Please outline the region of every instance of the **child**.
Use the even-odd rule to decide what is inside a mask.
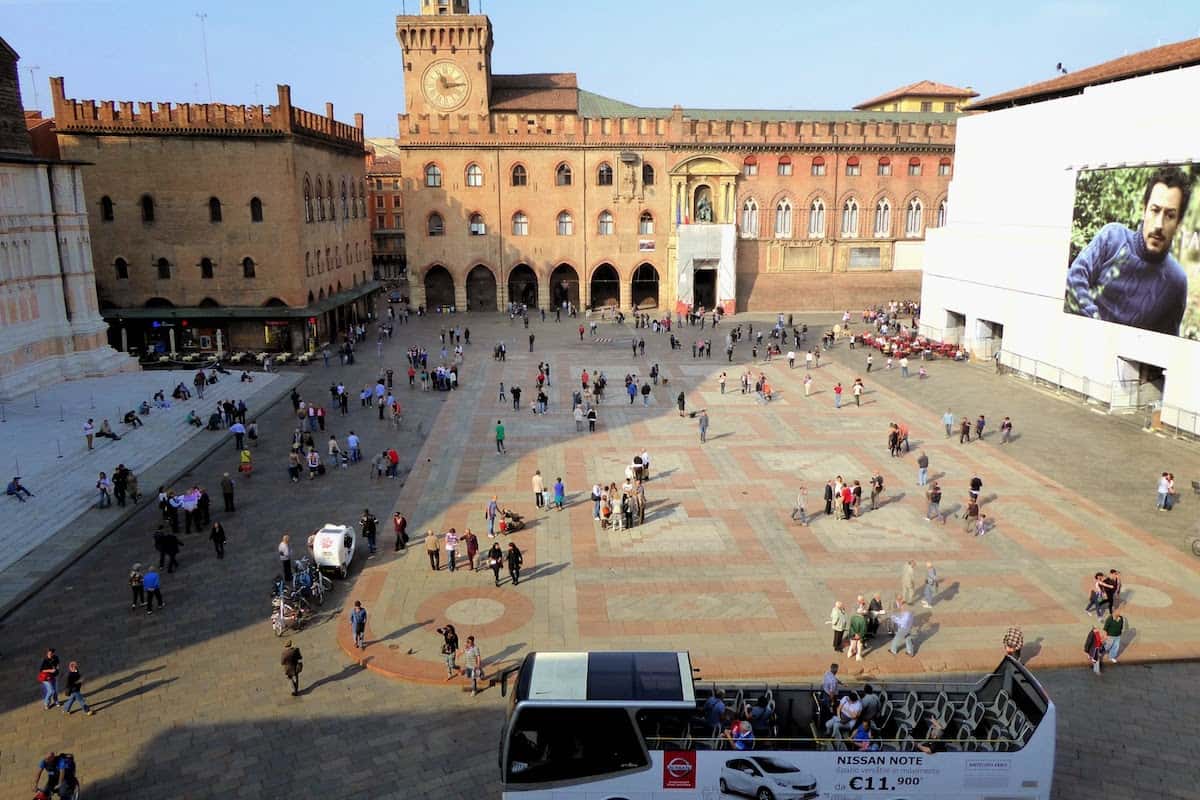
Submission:
[[[919,367],[918,378],[923,379],[927,378],[928,373],[924,366]]]

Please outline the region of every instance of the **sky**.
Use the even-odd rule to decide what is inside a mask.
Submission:
[[[973,88],[986,96],[1052,77],[1059,61],[1070,71],[1154,46],[1200,36],[1200,2],[1167,0],[1148,6],[1103,0],[976,2],[846,2],[691,0],[482,0],[482,10],[493,19],[493,72],[576,72],[582,88],[639,105],[780,109],[845,109],[893,88],[924,79]],[[414,14],[419,0],[358,0],[352,3],[312,3],[301,0],[0,0],[0,34],[19,54],[24,106],[49,112],[49,76],[64,76],[68,98],[201,102],[211,98],[219,103],[276,103],[275,83],[291,84],[293,104],[319,112],[332,100],[337,118],[350,123],[355,112],[365,113],[367,136],[396,136],[396,114],[403,111],[402,56],[394,32],[394,17],[404,9]],[[207,36],[207,76],[202,32]],[[473,13],[479,13],[480,0],[471,0]]]

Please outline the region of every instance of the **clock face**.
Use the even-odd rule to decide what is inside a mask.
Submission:
[[[456,63],[449,61],[439,61],[429,66],[422,77],[422,89],[427,102],[437,110],[448,111],[458,108],[465,102],[470,91],[469,78],[463,69]]]

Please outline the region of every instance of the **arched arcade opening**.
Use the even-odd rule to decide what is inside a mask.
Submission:
[[[467,274],[466,287],[467,306],[470,311],[495,311],[497,307],[497,285],[495,276],[489,268],[479,263]]]
[[[508,297],[510,302],[525,304],[529,308],[534,309],[538,307],[538,282],[536,274],[531,267],[525,264],[518,264],[511,269],[508,279]]]
[[[631,298],[634,309],[645,309],[656,308],[660,305],[659,284],[659,274],[655,267],[648,263],[642,263],[634,271],[631,283]]]
[[[558,265],[550,275],[550,288],[552,304],[555,307],[561,307],[564,302],[570,302],[575,308],[579,308],[580,302],[580,281],[577,271],[571,265],[563,263]]]
[[[424,278],[424,285],[426,297],[426,308],[430,310],[443,306],[453,306],[455,302],[453,277],[445,267],[436,264],[426,272]]]
[[[604,263],[596,267],[592,274],[589,286],[590,308],[595,309],[607,307],[620,307],[620,278],[616,269],[610,263]]]

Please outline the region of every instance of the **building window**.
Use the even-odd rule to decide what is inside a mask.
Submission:
[[[342,216],[343,220],[346,220],[350,218],[349,209],[349,197],[346,183],[344,179],[340,184]]]
[[[201,259],[200,266],[201,278],[208,280],[213,278],[213,261],[209,258],[205,257]]]
[[[940,160],[938,167],[938,175],[942,177],[949,177],[952,173],[952,166],[950,158],[944,158]]]
[[[380,229],[386,228],[385,220],[386,220],[385,215],[376,215],[376,227]]]
[[[365,190],[363,182],[360,179],[358,200],[359,208],[359,213],[365,220],[366,216],[365,195]]]
[[[573,220],[570,212],[562,211],[557,217],[557,235],[562,236],[569,236],[573,235]]]
[[[792,162],[789,156],[784,156],[780,157],[777,163],[777,174],[780,176],[788,176],[792,175]]]
[[[483,186],[483,170],[478,164],[472,163],[466,168],[466,186],[476,188]]]
[[[572,172],[569,164],[563,163],[558,166],[555,171],[555,184],[558,186],[568,186],[572,184]]]
[[[885,156],[878,159],[877,170],[877,176],[891,176],[892,170],[890,159]]]
[[[936,227],[945,227],[947,220],[947,204],[944,199],[938,206],[936,221]]]
[[[753,198],[749,198],[743,202],[742,213],[742,236],[745,238],[757,238],[758,234],[758,207],[756,202]]]
[[[745,158],[743,162],[743,174],[749,178],[758,174],[757,156],[751,155]]]
[[[444,235],[444,221],[441,215],[435,212],[430,214],[427,220],[427,232],[428,236],[440,236]]]
[[[639,235],[654,235],[654,219],[652,213],[648,211],[641,212],[639,219]]]
[[[956,111],[956,107],[954,102],[943,102],[943,112],[948,113],[952,113]]]
[[[905,228],[905,235],[908,237],[918,237],[922,235],[923,231],[923,207],[921,202],[917,198],[913,198],[907,206]]]
[[[517,236],[528,236],[528,217],[522,212],[516,212],[512,218],[512,235]]]
[[[908,167],[908,175],[913,177],[921,175],[921,162],[919,158],[914,156],[910,159]]]
[[[156,263],[157,273],[157,278],[163,280],[170,279],[170,265],[166,258],[159,258]]]
[[[242,260],[243,277],[248,279],[256,277],[255,263],[252,258],[247,257]]]
[[[400,209],[402,204],[401,196],[397,194],[392,196],[392,205],[393,209]]]
[[[332,177],[327,177],[326,182],[329,217],[330,222],[336,221],[337,216],[334,198],[334,186]]]
[[[602,163],[597,170],[597,185],[604,186],[609,186],[613,185],[613,168],[607,163]]]
[[[845,173],[847,177],[861,176],[861,166],[859,158],[855,156],[850,156],[846,162],[846,169]]]
[[[381,195],[376,195],[375,200],[375,207],[377,210],[381,210],[385,208],[385,198]]]
[[[442,186],[442,174],[440,168],[433,164],[429,164],[424,168],[425,182],[425,187],[438,188]]]
[[[304,180],[303,189],[304,199],[305,219],[306,223],[312,223],[314,219],[312,197],[312,188],[310,180],[306,177]]]
[[[787,199],[781,199],[777,205],[775,211],[775,225],[774,234],[776,239],[784,239],[791,238],[792,234],[792,207]]]
[[[612,236],[614,229],[614,219],[611,212],[606,210],[601,212],[598,218],[598,226],[597,231],[599,236]]]
[[[324,192],[324,185],[322,180],[318,178],[315,186],[317,205],[317,221],[324,221],[326,218]]]
[[[401,228],[400,217],[399,215],[392,215],[391,220],[391,225],[392,229],[398,230]]]
[[[527,186],[527,173],[526,169],[523,165],[517,164],[512,168],[511,175],[511,186]]]
[[[825,231],[825,207],[822,200],[818,199],[813,200],[810,206],[809,215],[808,234],[809,238],[823,238]]]
[[[382,179],[375,179],[374,184],[376,191],[382,191],[383,187],[383,183]]]
[[[486,227],[483,216],[478,213],[473,213],[469,219],[469,234],[475,236],[481,236],[486,234]]]
[[[391,185],[392,191],[399,191],[401,187],[400,186],[400,180],[397,178],[393,178],[391,181]]]
[[[122,258],[117,258],[114,263],[117,279],[128,279],[128,262]]]
[[[844,238],[855,238],[857,235],[859,222],[858,219],[858,203],[852,198],[846,200],[843,207],[842,216],[841,236]]]
[[[144,223],[153,223],[155,220],[155,206],[153,198],[147,194],[140,197],[140,204],[142,219]]]
[[[875,211],[874,230],[874,236],[878,238],[885,238],[890,235],[891,225],[890,213],[891,214],[890,204],[886,198],[880,200],[877,204]]]
[[[826,175],[826,167],[823,157],[818,156],[813,158],[811,165],[811,175],[815,177],[820,177]]]
[[[254,223],[259,223],[263,222],[263,208],[261,200],[257,197],[253,197],[250,202],[250,211],[251,221]]]
[[[642,181],[644,186],[653,186],[655,183],[655,171],[652,165],[648,164],[643,164],[642,171]]]
[[[933,111],[933,105],[932,101],[922,101],[920,105],[920,109],[922,113],[928,113]]]
[[[113,202],[108,195],[102,197],[100,202],[101,212],[101,219],[105,222],[112,222],[114,219],[114,207]]]
[[[350,199],[351,217],[357,220],[358,216],[358,204],[353,181],[351,181],[350,188],[351,195]]]

